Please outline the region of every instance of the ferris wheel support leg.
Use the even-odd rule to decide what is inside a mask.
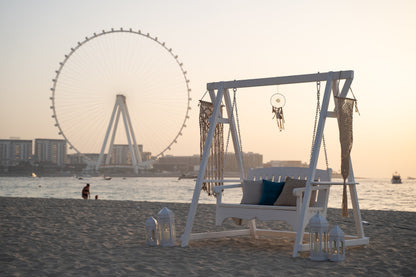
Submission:
[[[133,148],[137,165],[141,163],[142,163],[143,160],[142,159],[135,136],[134,131],[132,126],[130,117],[127,106],[126,102],[124,102],[123,108],[125,109],[127,117],[127,121],[130,131],[133,142]],[[133,154],[132,152],[131,154]]]
[[[135,172],[137,176],[138,172],[137,158],[135,155],[132,143],[132,130],[128,123],[128,117],[129,119],[128,113],[126,109],[125,101],[125,97],[123,95],[123,97],[120,104],[121,108],[121,111],[125,128],[127,138],[130,152],[132,160],[132,164]]]
[[[102,147],[100,153],[95,169],[98,171],[101,164],[106,146],[111,129],[113,124],[115,115],[118,107],[118,103],[116,100],[113,110],[108,127],[106,133]]]
[[[111,156],[114,143],[116,132],[117,132],[118,124],[120,116],[120,110],[118,107],[116,119],[114,123],[114,126],[110,143],[109,148],[106,159],[105,164],[108,165],[110,164]]]

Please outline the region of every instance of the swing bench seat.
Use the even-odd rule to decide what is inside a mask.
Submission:
[[[234,218],[248,220],[258,219],[264,221],[285,221],[292,227],[293,231],[297,231],[297,226],[301,211],[305,189],[304,187],[293,188],[293,194],[296,198],[296,206],[290,206],[265,205],[247,204],[234,204],[222,202],[222,193],[230,189],[238,188],[242,188],[243,184],[234,184],[215,187],[217,193],[216,214],[216,225],[220,226],[226,218]],[[315,178],[316,181],[312,182],[312,191],[310,205],[304,220],[308,222],[311,217],[319,212],[322,216],[326,216],[330,186],[327,182],[331,181],[332,170],[322,170],[316,169]],[[307,180],[309,168],[291,167],[272,167],[266,168],[249,169],[247,176],[247,180],[255,181],[256,180],[267,180],[275,182],[284,182],[288,176],[293,179]],[[325,185],[319,183],[326,182]]]

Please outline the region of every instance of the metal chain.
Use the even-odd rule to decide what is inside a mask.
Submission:
[[[230,136],[231,131],[230,124],[229,125],[227,139],[225,151],[223,169],[222,167],[223,174],[224,176],[226,162],[227,158],[228,149]],[[233,109],[235,108],[232,108],[232,112],[231,119],[232,121],[233,115]],[[234,107],[234,102],[233,105]]]
[[[233,88],[234,96],[234,100],[233,100],[235,104],[236,118],[237,124],[238,140],[239,138],[240,151],[243,152],[242,142],[241,137],[240,125],[238,112],[238,108],[236,98],[236,93],[237,89],[235,88]]]
[[[237,127],[238,129],[238,137],[240,144],[240,151],[242,152],[241,136],[240,132],[239,121],[237,106],[236,95],[237,88],[233,88],[234,95],[233,96],[233,101],[232,105],[231,116],[230,120],[229,129],[227,137],[226,147],[225,152],[225,156],[223,169],[222,169],[224,174],[227,156],[229,143],[231,131],[231,122],[233,121],[234,117],[234,108],[236,112]]]
[[[317,89],[317,103],[315,117],[314,127],[313,134],[311,151],[310,156],[310,160],[312,157],[312,156],[315,144],[314,146],[314,144],[316,136],[317,126],[318,120],[318,116],[319,116],[321,111],[320,106],[320,81],[317,81],[316,85]],[[327,170],[329,169],[329,165],[327,153],[325,137],[323,133],[322,135],[322,139],[324,150],[325,159]]]
[[[316,85],[317,89],[317,102],[315,116],[314,126],[313,131],[313,135],[312,139],[310,155],[310,160],[312,157],[313,150],[314,146],[314,143],[316,135],[317,124],[318,120],[318,116],[320,108],[320,81],[317,81]]]

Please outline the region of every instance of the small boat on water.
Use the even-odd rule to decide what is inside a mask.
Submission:
[[[400,184],[402,183],[401,179],[400,174],[399,175],[396,171],[393,175],[391,180],[392,184]]]
[[[104,175],[104,179],[107,180],[111,180],[112,178],[113,177],[105,176]]]

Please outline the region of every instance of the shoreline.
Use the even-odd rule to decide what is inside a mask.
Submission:
[[[295,258],[291,257],[293,243],[285,239],[271,239],[261,238],[256,240],[246,237],[192,241],[188,247],[150,247],[145,244],[144,231],[144,223],[148,216],[155,216],[159,210],[166,206],[174,212],[178,242],[185,227],[189,204],[182,203],[146,202],[123,200],[98,200],[0,197],[0,272],[2,276],[36,275],[93,276],[167,276],[289,276],[318,276],[323,274],[337,276],[416,276],[416,261],[415,248],[416,212],[361,210],[363,220],[369,222],[364,227],[365,234],[370,238],[370,245],[362,247],[347,248],[345,262],[310,262],[308,251]],[[223,227],[215,226],[215,204],[199,204],[193,232],[216,231],[233,228],[242,228],[235,225],[231,219],[227,219]],[[352,214],[346,219],[342,218],[340,209],[329,208],[327,218],[331,228],[337,223],[346,234],[355,234]],[[258,228],[281,228],[285,225],[277,222],[258,222]]]

